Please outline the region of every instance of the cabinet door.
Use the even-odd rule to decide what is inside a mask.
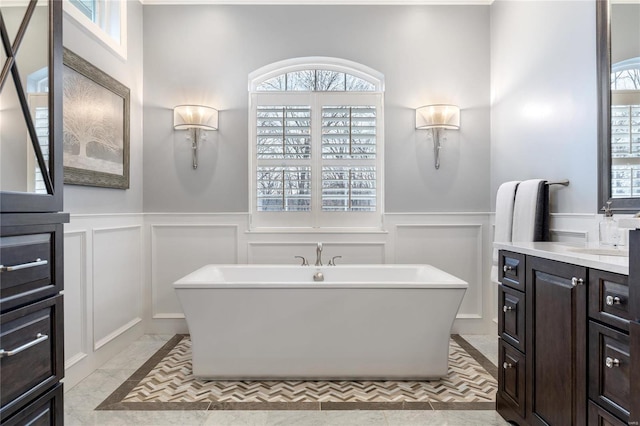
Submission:
[[[630,408],[629,425],[640,425],[640,322],[632,322],[630,325],[630,354],[633,361],[630,366],[630,400],[631,398]]]
[[[525,418],[525,392],[526,384],[525,380],[526,368],[526,360],[524,355],[500,338],[498,349],[499,347],[498,386],[498,392],[496,396],[496,403],[497,411],[508,420],[517,421],[517,418],[509,418],[509,413],[512,409],[521,418]]]
[[[533,424],[563,425],[587,425],[586,412],[586,315],[587,271],[584,267],[527,256],[526,294],[527,330],[527,405]]]
[[[606,324],[628,332],[631,316],[629,308],[629,291],[628,276],[593,269],[589,269],[589,316]]]
[[[499,285],[498,290],[499,309],[498,310],[498,329],[500,337],[522,352],[525,352],[525,300],[524,293],[510,288],[503,285]]]
[[[22,425],[39,426],[62,425],[64,420],[63,397],[63,384],[58,384],[54,388],[25,407],[4,422],[2,426],[17,426]]]
[[[640,229],[630,231],[629,242],[630,255],[629,260],[630,316],[632,320],[629,326],[630,342],[630,354],[633,361],[630,367],[630,374],[631,390],[630,388],[631,407],[629,425],[640,425]]]
[[[63,290],[63,226],[60,222],[66,219],[67,215],[61,214],[37,214],[21,215],[3,214],[0,230],[0,262],[1,266],[0,291],[0,312],[4,313],[10,310],[56,294]],[[17,218],[24,222],[34,222],[37,224],[8,225],[12,220]]]
[[[0,205],[3,213],[49,212],[62,211],[63,172],[62,156],[62,1],[48,0],[33,0],[16,2],[0,1],[0,13],[3,21],[0,37],[3,45],[0,63],[4,67],[0,75],[0,142]]]
[[[2,354],[0,358],[0,421],[4,421],[22,408],[28,402],[56,384],[63,378],[64,370],[63,341],[64,343],[62,295],[54,297],[0,315],[0,327],[2,331]]]

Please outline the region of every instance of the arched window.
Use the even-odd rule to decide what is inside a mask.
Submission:
[[[630,59],[618,62],[612,65],[611,82],[611,90],[640,90],[640,57],[636,57]]]
[[[298,58],[265,66],[249,75],[250,105],[250,204],[252,216],[252,227],[380,227],[382,218],[383,174],[383,94],[384,82],[381,74],[360,64],[333,58]]]

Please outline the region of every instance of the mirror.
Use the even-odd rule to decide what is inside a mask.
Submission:
[[[45,184],[46,179],[50,181],[49,134],[49,3],[45,0],[40,0],[34,3],[23,1],[5,2],[0,8],[7,37],[11,45],[16,45],[16,39],[20,41],[18,50],[10,53],[14,65],[5,77],[0,94],[0,159],[0,191],[23,192],[51,195],[53,188]],[[7,52],[2,48],[3,66],[7,59]],[[23,25],[28,18],[28,27]]]
[[[618,0],[596,1],[597,15],[598,100],[599,117],[598,128],[599,162],[599,209],[608,201],[612,201],[612,209],[619,213],[635,213],[640,211],[640,1]]]

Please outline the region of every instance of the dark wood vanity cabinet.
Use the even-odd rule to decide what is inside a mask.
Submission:
[[[633,410],[640,410],[640,401],[634,392],[633,373],[640,375],[638,364],[638,349],[633,350],[634,340],[630,339],[630,329],[634,330],[632,294],[627,276],[517,253],[500,250],[500,263],[512,264],[517,260],[520,276],[516,281],[510,268],[501,268],[498,306],[499,346],[499,381],[496,399],[497,411],[508,421],[521,425],[609,425],[634,424]]]
[[[69,214],[61,213],[63,198],[62,129],[62,2],[55,0],[31,0],[22,2],[0,2],[0,21],[4,68],[0,74],[0,163],[2,174],[0,181],[0,424],[5,425],[61,425],[63,421],[64,331],[63,294],[63,223],[69,222]]]
[[[584,374],[586,367],[586,294],[587,268],[535,257],[526,256],[526,303],[529,314],[527,324],[527,405],[529,409],[531,424],[568,425],[586,425],[586,378]]]

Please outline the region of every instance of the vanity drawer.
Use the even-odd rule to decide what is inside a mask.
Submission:
[[[63,401],[63,384],[58,384],[57,386],[25,407],[3,422],[3,426],[15,426],[22,425],[37,426],[62,425],[64,420]]]
[[[523,354],[508,344],[504,340],[500,339],[499,344],[499,366],[498,364],[499,385],[498,392],[501,403],[505,403],[520,416],[524,418],[525,414],[525,358]]]
[[[616,274],[608,272],[591,269],[589,271],[589,316],[611,326],[624,330],[628,332],[631,315],[629,311],[629,293],[628,276]]]
[[[63,357],[63,329],[62,296],[60,295],[0,315],[1,334],[0,339],[0,401],[0,417],[2,421],[26,403],[61,380],[64,374]]]
[[[525,256],[522,254],[499,250],[499,281],[504,285],[525,292],[525,282],[524,278],[525,274]]]
[[[629,421],[630,399],[630,340],[627,335],[594,322],[589,321],[589,397],[598,404],[624,421]]]
[[[501,338],[512,345],[520,351],[525,352],[525,304],[524,293],[503,285],[499,285],[498,292],[499,299],[498,310],[498,318],[499,334]]]
[[[589,401],[588,414],[588,425],[607,426],[627,426],[627,423],[620,420],[608,412],[591,401]]]
[[[3,312],[56,294],[62,290],[62,266],[60,258],[56,253],[62,253],[63,233],[61,224],[46,224],[48,225],[2,227],[0,238],[0,299],[0,308]]]

